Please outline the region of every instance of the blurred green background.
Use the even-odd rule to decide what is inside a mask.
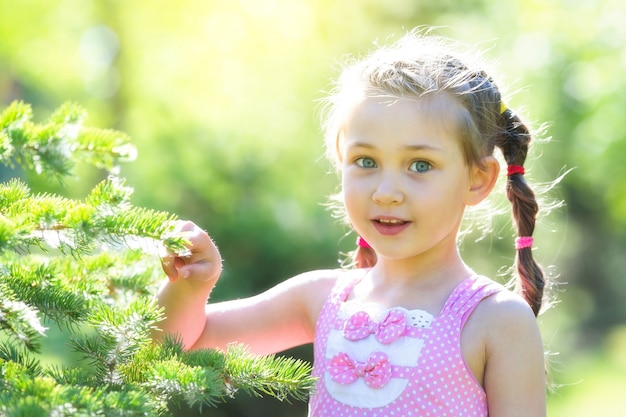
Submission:
[[[537,256],[558,283],[558,304],[539,318],[550,359],[554,391],[549,398],[549,416],[623,416],[625,408],[626,364],[626,130],[623,126],[626,103],[626,3],[621,0],[377,0],[133,0],[0,0],[0,98],[3,108],[17,98],[33,104],[36,117],[44,118],[64,101],[76,101],[89,111],[88,125],[119,129],[131,135],[138,149],[137,161],[123,166],[120,173],[135,190],[133,203],[190,218],[211,232],[225,256],[225,273],[213,296],[214,300],[251,295],[305,269],[336,267],[341,253],[353,249],[354,237],[323,206],[329,195],[337,191],[337,178],[323,157],[319,100],[324,97],[346,54],[362,55],[373,45],[421,24],[441,27],[435,33],[482,46],[508,91],[508,105],[537,127],[547,122],[542,138],[552,138],[535,146],[529,165],[529,178],[542,185],[573,169],[549,195],[566,203],[542,217],[536,236]],[[475,243],[480,234],[467,237],[462,246],[469,264],[480,272],[498,278],[512,261],[512,232],[506,216],[493,224],[493,233]],[[0,177],[22,176],[38,191],[52,191],[81,200],[105,173],[78,166],[77,177],[60,184],[26,173],[2,169]],[[271,399],[252,399],[242,396],[211,412],[211,416],[306,415],[306,404],[283,404]],[[287,353],[310,359],[310,346]]]

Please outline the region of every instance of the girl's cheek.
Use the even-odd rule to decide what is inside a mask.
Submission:
[[[347,175],[343,183],[343,186],[346,191],[354,195],[358,195],[362,196],[364,194],[371,193],[373,188],[375,187],[375,180],[371,177],[365,177],[361,175]]]

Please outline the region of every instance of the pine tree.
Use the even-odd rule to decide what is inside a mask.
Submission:
[[[76,161],[83,161],[112,173],[107,179],[96,185],[82,202],[51,194],[33,194],[25,182],[16,178],[0,185],[0,417],[77,416],[169,416],[177,409],[199,409],[216,406],[240,390],[253,395],[268,395],[283,400],[304,400],[314,385],[308,362],[277,356],[253,356],[243,346],[233,345],[225,352],[213,350],[184,351],[179,341],[171,337],[157,345],[149,337],[162,313],[152,298],[158,282],[163,278],[158,255],[165,249],[182,255],[186,251],[184,238],[173,234],[167,227],[175,215],[134,206],[129,202],[133,191],[116,173],[120,162],[132,160],[136,152],[127,135],[120,132],[83,126],[86,111],[74,104],[64,104],[44,123],[33,123],[31,107],[23,102],[14,102],[0,114],[0,161],[9,168],[18,165],[39,174],[62,179],[72,174]],[[41,360],[42,340],[50,326],[57,326],[72,334],[68,346],[82,358],[75,366],[67,367],[46,364]]]

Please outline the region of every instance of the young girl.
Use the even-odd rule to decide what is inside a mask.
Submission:
[[[342,175],[341,199],[347,220],[359,237],[354,268],[310,271],[294,277],[255,297],[207,305],[207,299],[221,272],[221,255],[207,234],[191,222],[181,222],[176,226],[190,238],[190,256],[164,258],[164,269],[169,279],[159,291],[158,300],[167,317],[160,325],[164,333],[178,333],[187,349],[222,348],[234,341],[248,344],[255,353],[269,354],[306,343],[314,343],[314,374],[319,380],[309,404],[309,416],[451,416],[530,417],[546,415],[543,348],[535,317],[540,311],[544,282],[541,270],[532,258],[532,237],[537,211],[536,198],[524,179],[524,164],[531,136],[514,111],[507,108],[492,77],[447,50],[444,41],[412,32],[391,47],[384,47],[345,70],[331,99],[326,126],[327,151]],[[461,259],[457,246],[457,236],[466,206],[475,206],[488,196],[501,170],[493,152],[498,147],[506,162],[506,186],[518,235],[515,244],[518,294],[472,271]]]

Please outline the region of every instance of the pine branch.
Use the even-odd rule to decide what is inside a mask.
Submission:
[[[231,345],[228,350],[226,356],[225,370],[227,383],[235,389],[242,389],[254,395],[266,394],[281,400],[289,401],[289,397],[304,401],[315,385],[315,379],[311,375],[311,368],[309,363],[297,359],[273,355],[265,356],[259,356],[251,355],[243,345]]]
[[[110,177],[96,186],[84,202],[80,202],[49,194],[31,195],[27,186],[16,180],[0,185],[0,200],[4,203],[0,209],[0,249],[9,249],[26,251],[32,246],[43,248],[49,246],[69,254],[84,254],[93,252],[97,247],[105,243],[115,247],[123,246],[133,248],[138,248],[155,253],[162,251],[163,245],[175,253],[186,253],[185,238],[170,234],[168,225],[177,217],[168,213],[133,206],[128,202],[133,190],[125,185],[124,179]]]
[[[154,324],[162,318],[160,310],[155,305],[153,300],[145,298],[137,298],[124,310],[115,309],[106,303],[97,304],[92,310],[88,321],[91,327],[96,331],[94,335],[79,335],[71,339],[71,344],[75,351],[82,353],[95,371],[94,375],[99,383],[112,384],[122,384],[123,380],[118,367],[131,361],[134,356],[143,346],[151,344],[150,332],[154,330]]]
[[[149,392],[181,408],[185,406],[193,408],[215,407],[219,403],[224,401],[226,393],[221,375],[217,370],[206,367],[195,367],[189,366],[174,359],[154,363],[150,368],[146,380],[141,386]]]
[[[86,286],[82,288],[72,288],[64,281],[62,273],[53,262],[49,263],[43,263],[36,257],[26,257],[6,256],[2,260],[5,267],[6,274],[3,278],[3,285],[10,289],[19,300],[27,300],[30,305],[49,318],[59,323],[85,321],[89,307],[89,298],[86,298]]]
[[[268,395],[288,402],[292,399],[304,400],[314,387],[315,379],[310,375],[311,369],[309,364],[303,361],[282,357],[252,355],[243,345],[233,345],[225,352],[209,349],[184,352],[179,341],[169,338],[160,345],[147,345],[135,355],[134,359],[119,368],[126,382],[143,386],[158,396],[167,397],[179,407],[212,407],[241,390],[256,396]]]
[[[59,385],[52,377],[45,375],[33,376],[26,368],[15,362],[4,362],[0,361],[0,368],[4,377],[0,380],[0,416],[48,417],[53,416],[79,416],[136,417],[157,417],[166,415],[167,411],[164,404],[157,402],[154,398],[142,391],[131,389],[111,390],[110,386],[90,387],[75,385]]]
[[[78,352],[82,355],[84,361],[88,363],[89,372],[84,375],[88,377],[81,383],[94,387],[104,384],[106,380],[113,381],[112,372],[114,371],[116,364],[113,357],[108,354],[115,349],[115,341],[98,334],[80,334],[70,338],[68,345],[73,351]]]
[[[37,376],[41,374],[41,366],[39,361],[31,356],[27,351],[17,348],[13,344],[5,342],[0,342],[0,365],[4,365],[6,363],[13,363],[20,366],[24,373],[32,377]]]
[[[80,257],[80,263],[71,257],[58,257],[50,260],[50,264],[55,265],[63,274],[63,282],[76,290],[86,294],[98,295],[109,302],[124,306],[126,299],[141,296],[152,296],[156,291],[163,277],[163,273],[159,260],[153,256],[149,256],[140,250],[122,250],[120,251],[107,251],[93,255]],[[90,279],[82,279],[84,274]]]
[[[118,131],[83,127],[76,138],[74,150],[81,158],[84,161],[99,168],[103,168],[110,172],[115,172],[117,165],[121,162],[130,162],[136,158],[136,150],[134,146],[130,144],[128,136]]]
[[[85,110],[73,103],[65,103],[55,111],[45,123],[39,124],[32,122],[32,109],[30,105],[16,100],[0,116],[0,163],[12,167],[17,163],[25,168],[32,169],[38,174],[52,175],[60,178],[70,175],[77,161],[82,161],[111,172],[115,171],[120,162],[132,161],[136,156],[136,151],[127,135],[117,131],[82,126],[86,114]]]
[[[14,342],[19,344],[31,351],[39,351],[41,346],[40,337],[44,334],[45,329],[40,322],[36,310],[19,300],[17,298],[3,282],[0,286],[0,330],[5,331]]]
[[[274,356],[256,357],[240,346],[232,346],[225,352],[214,350],[183,351],[181,342],[168,336],[161,344],[154,344],[150,337],[163,314],[152,298],[163,273],[157,256],[168,250],[182,256],[188,253],[187,240],[172,228],[175,215],[133,206],[130,201],[133,191],[121,178],[111,176],[95,186],[83,202],[47,193],[33,195],[27,185],[16,179],[0,185],[0,329],[3,338],[0,344],[0,417],[17,416],[170,416],[172,407],[190,408],[214,407],[240,390],[255,395],[271,395],[281,400],[304,399],[313,386],[309,365],[301,361]],[[44,174],[60,177],[69,174],[78,159],[113,172],[119,162],[133,158],[134,150],[125,134],[111,130],[82,127],[86,112],[75,104],[63,104],[45,123],[34,124],[30,105],[15,102],[0,114],[0,163],[10,166],[18,164]],[[85,360],[73,367],[44,366],[32,354],[40,350],[42,337],[47,329],[40,324],[41,315],[71,332],[69,346]]]

